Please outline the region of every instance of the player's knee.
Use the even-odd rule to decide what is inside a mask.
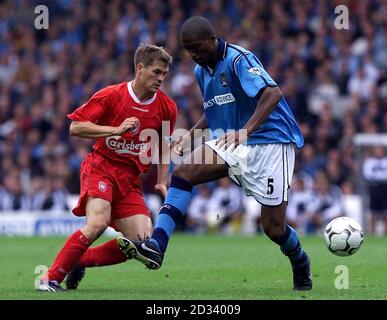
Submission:
[[[126,228],[119,229],[124,235],[126,238],[144,241],[145,240],[151,237],[152,231],[152,227],[150,219],[148,220],[150,221],[145,221],[141,223],[134,223],[129,226]]]
[[[184,165],[179,165],[174,168],[173,175],[182,179],[183,179],[188,182],[192,183],[192,175],[188,167]]]
[[[103,233],[107,228],[109,224],[105,219],[94,219],[87,222],[87,226],[95,235],[99,235]]]
[[[265,233],[272,241],[277,242],[277,239],[281,237],[285,232],[285,227],[279,224],[273,224],[264,226],[264,224],[263,229]]]
[[[150,238],[151,236],[151,230],[149,229],[138,229],[136,230],[132,230],[128,232],[123,232],[124,236],[129,239],[144,241]]]
[[[89,220],[85,223],[87,224],[82,228],[82,232],[91,243],[95,241],[104,232],[108,226],[108,222],[106,221]]]

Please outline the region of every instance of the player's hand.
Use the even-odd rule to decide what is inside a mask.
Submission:
[[[233,130],[235,131],[229,131],[225,134],[217,139],[215,142],[215,144],[219,149],[224,150],[228,149],[231,145],[232,146],[234,151],[236,147],[241,144],[247,140],[247,134],[246,132],[242,132],[242,130],[236,130],[238,131]]]
[[[159,183],[155,185],[154,188],[165,200],[167,193],[167,188],[166,184],[163,184]]]
[[[186,135],[178,138],[178,139],[174,144],[173,148],[173,152],[174,152],[180,156],[183,156],[184,152],[189,146],[190,149],[191,143],[191,139],[190,134],[188,134]]]
[[[116,127],[116,131],[115,134],[118,135],[122,135],[126,133],[128,131],[132,131],[130,132],[134,133],[138,130],[139,126],[140,123],[138,118],[134,117],[129,117],[131,118],[126,118],[121,124],[120,126]]]

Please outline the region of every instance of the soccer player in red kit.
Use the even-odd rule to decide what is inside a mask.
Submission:
[[[93,150],[82,163],[80,172],[81,190],[79,201],[73,212],[77,216],[86,216],[85,226],[69,237],[46,274],[42,278],[37,290],[55,292],[64,290],[59,284],[66,278],[66,289],[76,289],[85,272],[86,267],[111,265],[126,261],[127,257],[122,253],[114,239],[103,244],[92,248],[90,246],[104,231],[110,225],[130,239],[145,238],[151,235],[152,229],[151,217],[141,191],[140,174],[148,170],[150,165],[141,160],[141,153],[148,153],[151,142],[140,139],[140,132],[145,129],[152,129],[161,133],[162,121],[169,121],[169,129],[171,133],[176,120],[177,111],[175,102],[159,89],[167,74],[172,58],[163,48],[152,45],[141,45],[136,50],[134,60],[136,74],[133,81],[112,85],[102,89],[95,94],[84,104],[68,116],[72,121],[70,128],[70,134],[75,136],[96,139]],[[158,179],[155,188],[162,196],[166,196],[169,164],[158,161]],[[161,157],[169,156],[169,149],[163,136],[158,140]]]

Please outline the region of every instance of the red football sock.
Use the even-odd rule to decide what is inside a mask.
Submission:
[[[79,261],[79,266],[83,267],[106,266],[120,263],[126,261],[127,257],[122,253],[117,244],[115,239],[113,239],[96,247],[90,248],[84,254]]]
[[[71,235],[66,242],[58,254],[55,260],[49,269],[47,273],[43,278],[50,280],[57,280],[60,284],[63,280],[69,271],[70,272],[78,262],[79,260],[86,251],[90,245],[90,241],[86,238],[80,230],[78,230]]]

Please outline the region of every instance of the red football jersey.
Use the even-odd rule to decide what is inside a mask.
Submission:
[[[89,121],[99,125],[118,127],[126,118],[135,117],[139,118],[140,125],[136,132],[127,132],[121,136],[114,136],[97,138],[93,147],[95,153],[114,163],[128,165],[132,167],[137,168],[139,172],[146,172],[149,168],[150,164],[145,164],[140,161],[140,153],[149,148],[150,138],[145,141],[140,141],[140,134],[143,129],[152,129],[157,130],[161,138],[162,121],[169,121],[169,135],[171,135],[176,121],[177,110],[175,102],[159,89],[152,98],[146,101],[142,102],[137,98],[132,88],[132,82],[126,82],[115,85],[112,85],[102,89],[96,93],[85,103],[67,117],[74,121]]]

